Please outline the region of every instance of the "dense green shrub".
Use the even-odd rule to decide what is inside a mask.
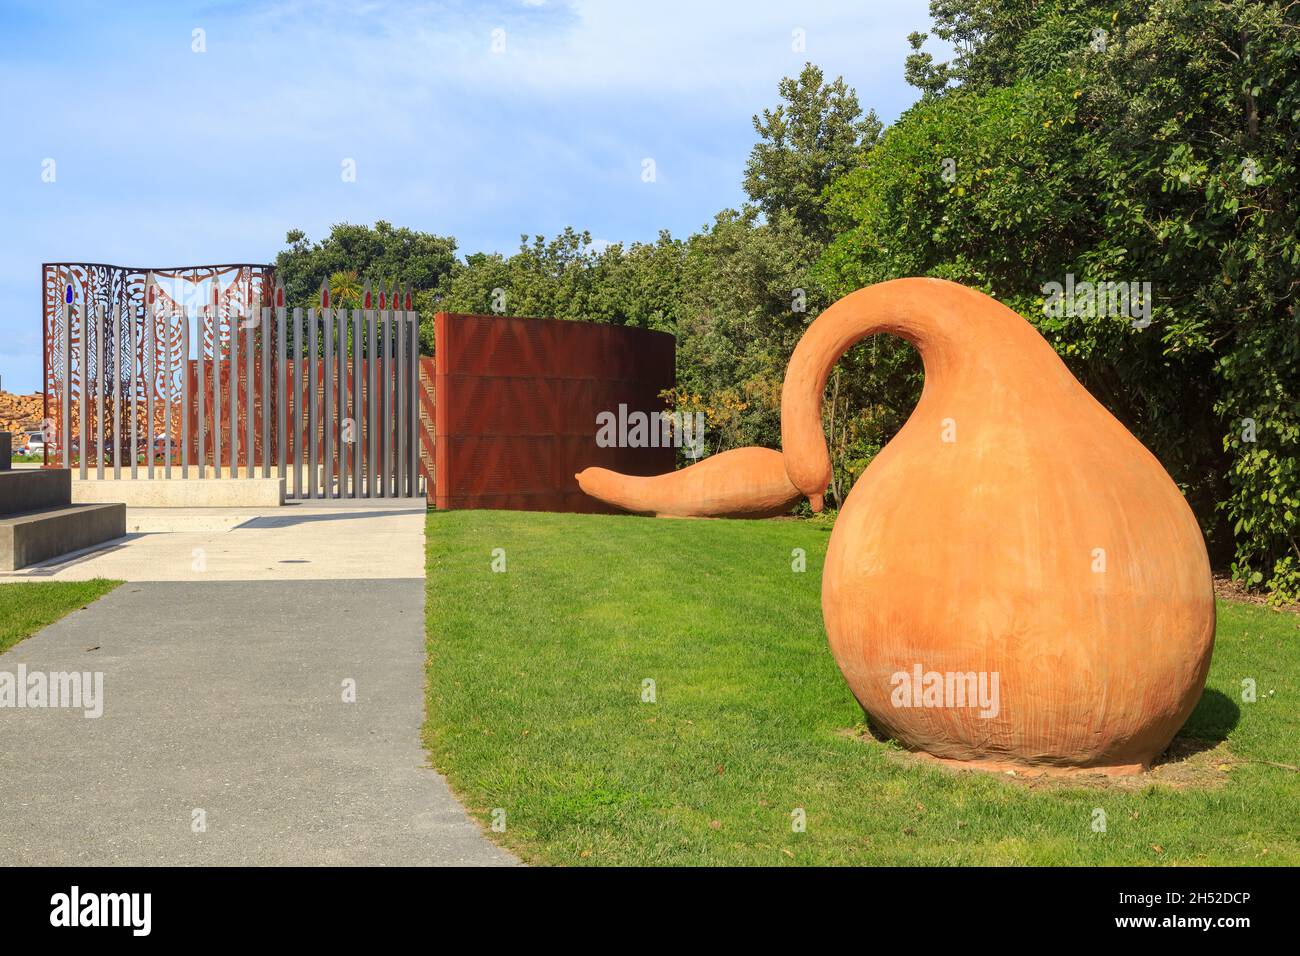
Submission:
[[[1240,580],[1293,599],[1300,591],[1300,326],[1295,311],[1297,245],[1295,156],[1300,108],[1300,29],[1278,3],[1160,1],[1122,4],[1120,12],[1102,18],[1097,4],[1043,4],[1035,30],[1023,30],[1023,3],[944,1],[940,23],[968,45],[953,65],[913,59],[909,70],[927,94],[889,130],[861,167],[831,186],[829,208],[836,237],[818,267],[823,283],[835,294],[895,276],[925,274],[961,280],[996,296],[1034,322],[1091,391],[1154,451],[1185,491],[1218,555]],[[1044,284],[1076,280],[1151,282],[1150,324],[1140,326],[1126,316],[1045,314]]]

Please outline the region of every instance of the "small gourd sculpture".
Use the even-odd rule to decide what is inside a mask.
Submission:
[[[707,516],[775,513],[805,494],[818,511],[831,476],[820,406],[830,371],[840,355],[866,336],[891,332],[915,345],[924,363],[925,383],[919,403],[896,437],[877,455],[845,500],[829,541],[822,581],[823,614],[831,651],[854,695],[878,727],[911,749],[986,769],[1140,771],[1166,748],[1201,696],[1210,660],[1215,624],[1211,576],[1202,535],[1188,504],[1157,460],[1078,383],[1045,340],[1024,318],[982,293],[940,279],[902,279],[864,288],[838,301],[813,322],[792,355],[782,391],[782,469],[769,449],[741,449],[656,478],[635,478],[589,468],[578,476],[584,491],[641,513]]]

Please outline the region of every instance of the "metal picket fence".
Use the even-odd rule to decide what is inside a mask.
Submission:
[[[119,267],[46,264],[46,400],[47,462],[77,469],[81,477],[151,478],[283,478],[287,499],[423,497],[421,458],[419,324],[410,289],[365,283],[360,308],[336,307],[327,284],[321,287],[318,307],[286,308],[284,290],[266,266],[205,267],[206,301],[194,304],[167,292],[155,271],[110,273]],[[201,287],[195,270],[165,270],[164,278],[187,278],[191,290]]]

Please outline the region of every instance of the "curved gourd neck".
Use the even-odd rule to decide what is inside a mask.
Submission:
[[[944,279],[909,278],[882,283],[851,293],[821,314],[810,326],[798,344],[789,363],[782,393],[782,447],[789,479],[820,511],[822,496],[831,479],[831,463],[823,430],[821,410],[826,384],[834,364],[852,346],[867,337],[886,332],[910,342],[920,353],[925,373],[925,395],[954,385],[967,372],[994,374],[993,369],[1034,361],[1042,348],[1052,351],[1025,320],[1014,312],[982,294]]]

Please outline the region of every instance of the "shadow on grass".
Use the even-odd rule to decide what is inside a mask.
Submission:
[[[1150,782],[1164,783],[1177,787],[1217,788],[1228,782],[1221,770],[1238,761],[1231,756],[1225,741],[1240,719],[1240,709],[1230,697],[1217,690],[1206,689],[1192,714],[1165,751],[1158,756],[1147,773],[1124,777],[1086,776],[1038,780],[1037,785],[1068,786],[1091,785],[1129,789]],[[874,721],[869,719],[848,734],[862,740],[870,740],[890,748],[890,754],[912,766],[936,766],[927,762],[925,756],[910,752]],[[956,772],[979,771],[978,767],[947,768]],[[1033,779],[1035,775],[1032,769],[1026,768],[1027,779]]]
[[[1206,689],[1192,714],[1178,733],[1179,737],[1207,741],[1212,745],[1224,741],[1240,721],[1240,708],[1231,698],[1219,691],[1211,689]]]

